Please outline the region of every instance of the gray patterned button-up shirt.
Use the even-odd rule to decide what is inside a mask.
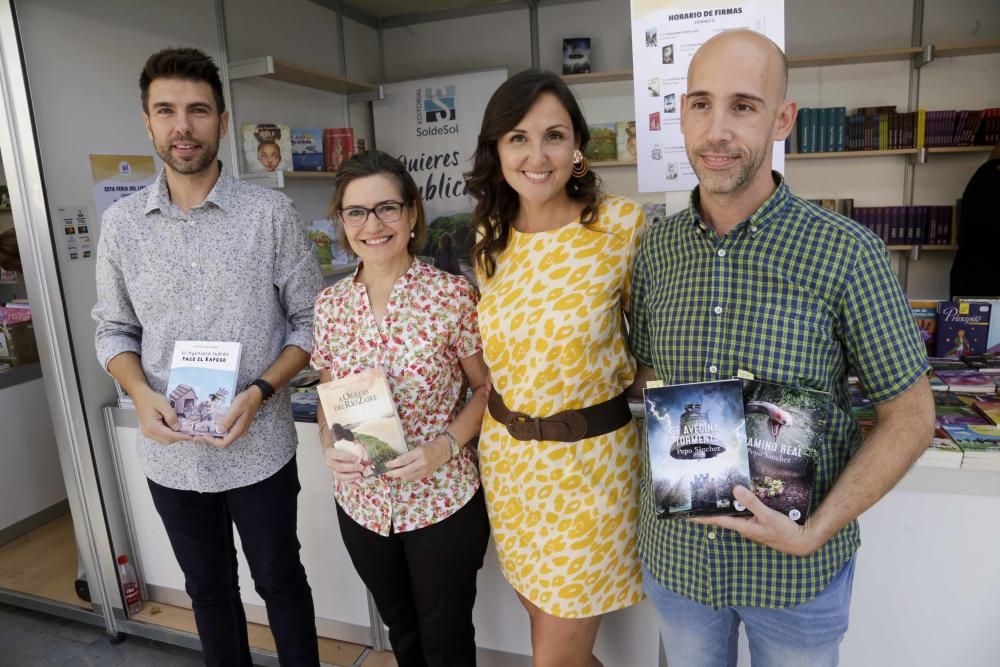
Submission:
[[[175,340],[239,341],[242,345],[237,391],[241,391],[275,361],[285,346],[292,345],[311,351],[313,305],[323,280],[298,214],[287,196],[222,174],[203,204],[185,213],[171,203],[164,171],[145,191],[118,200],[104,213],[96,263],[98,301],[91,314],[96,321],[97,358],[105,369],[112,358],[125,351],[139,354],[149,386],[162,394],[166,390]],[[139,435],[138,446],[145,474],[156,483],[170,488],[214,492],[245,486],[269,477],[293,457],[297,442],[287,387],[261,407],[248,433],[225,450],[190,441],[166,446]]]

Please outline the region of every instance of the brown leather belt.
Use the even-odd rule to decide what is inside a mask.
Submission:
[[[533,417],[524,413],[512,411],[505,405],[499,393],[493,388],[488,397],[488,410],[493,419],[505,426],[512,437],[521,440],[539,440],[569,442],[595,437],[618,430],[633,418],[624,392],[605,402],[577,410],[566,410],[547,417]]]

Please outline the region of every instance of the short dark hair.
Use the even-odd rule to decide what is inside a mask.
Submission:
[[[469,193],[478,201],[471,222],[476,228],[478,239],[472,251],[476,264],[490,278],[495,270],[495,256],[504,250],[508,242],[511,226],[518,213],[520,202],[518,193],[504,180],[497,143],[507,133],[516,127],[543,93],[554,94],[570,116],[575,140],[579,139],[579,149],[584,152],[591,137],[586,120],[572,92],[564,81],[552,72],[530,69],[518,73],[499,86],[487,104],[473,160],[473,169],[465,175]],[[580,177],[572,176],[566,186],[567,193],[573,200],[585,202],[580,218],[581,223],[588,227],[597,221],[597,202],[601,197],[600,180],[592,169]]]
[[[427,241],[428,229],[420,192],[414,180],[402,162],[396,158],[384,152],[376,150],[369,150],[355,155],[342,162],[336,173],[334,180],[334,191],[328,211],[328,217],[332,220],[338,220],[343,201],[344,193],[348,185],[355,180],[374,175],[383,174],[395,181],[405,205],[413,208],[416,218],[413,230],[414,236],[409,240],[408,249],[411,254],[415,255],[423,249]],[[341,247],[349,253],[354,253],[347,240],[346,234],[341,234]]]
[[[219,69],[210,56],[195,48],[186,47],[184,48],[168,48],[153,54],[147,59],[139,80],[143,110],[148,114],[149,87],[154,80],[162,78],[173,78],[208,83],[212,89],[219,115],[225,111],[225,103]]]

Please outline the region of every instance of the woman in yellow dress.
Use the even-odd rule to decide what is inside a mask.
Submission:
[[[482,296],[479,306],[480,329],[493,385],[479,445],[482,481],[501,568],[530,616],[534,666],[600,666],[592,651],[602,614],[637,603],[642,599],[641,572],[635,543],[638,508],[639,438],[623,392],[634,380],[636,366],[627,348],[623,317],[628,311],[631,266],[643,221],[642,209],[631,201],[601,193],[598,179],[581,153],[590,138],[585,120],[567,85],[555,74],[530,70],[514,76],[498,88],[487,106],[468,184],[478,204],[473,217],[478,233],[473,255]]]

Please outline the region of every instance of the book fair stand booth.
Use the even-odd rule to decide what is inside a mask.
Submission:
[[[0,601],[103,626],[109,633],[144,637],[197,648],[190,602],[136,457],[137,419],[95,359],[90,311],[96,299],[93,256],[100,233],[100,213],[117,196],[140,189],[160,167],[143,129],[136,82],[147,55],[168,46],[193,45],[212,55],[221,68],[232,128],[219,150],[226,171],[288,194],[311,231],[328,282],[347,276],[354,268],[330,246],[326,207],[332,191],[332,170],[297,170],[294,160],[271,172],[251,165],[246,141],[288,131],[293,158],[311,144],[339,157],[362,144],[405,155],[434,219],[461,229],[461,175],[489,93],[507,76],[530,66],[562,71],[564,40],[588,44],[587,71],[566,75],[590,123],[613,135],[618,124],[638,126],[636,157],[618,152],[594,163],[606,190],[673,213],[687,205],[688,193],[665,182],[643,190],[655,152],[646,135],[654,120],[636,116],[648,85],[632,57],[651,37],[631,19],[642,0],[512,0],[508,2],[375,2],[331,0],[181,0],[171,3],[113,0],[0,0],[0,157],[10,204],[0,201],[0,234],[14,230],[21,265],[14,283],[0,283],[0,307],[28,305],[37,361],[0,370]],[[1000,512],[1000,471],[915,466],[883,500],[860,518],[863,544],[858,556],[849,630],[840,649],[843,665],[996,665],[1000,642],[993,628],[1000,574],[989,556],[1000,551],[1000,533],[992,529]],[[987,0],[850,0],[832,5],[758,0],[780,14],[790,66],[790,93],[803,108],[989,109],[1000,106],[1000,7]],[[322,659],[330,665],[388,665],[386,631],[341,542],[316,424],[297,422],[302,557],[314,595]],[[951,206],[990,149],[984,146],[914,146],[856,151],[794,143],[783,157],[787,182],[800,197],[852,201],[857,207]],[[492,546],[479,579],[475,619],[481,666],[531,665],[528,618],[501,574]],[[607,616],[598,635],[596,654],[608,666],[664,665],[655,611],[647,601]],[[954,243],[888,243],[893,265],[910,298],[945,299]],[[241,585],[257,663],[277,665],[264,611],[241,555]],[[116,558],[125,554],[138,573],[143,603],[137,614],[126,610]],[[657,6],[680,10],[726,3],[662,1]],[[664,51],[663,65],[684,53],[680,43]],[[455,132],[428,131],[437,120],[456,126]],[[682,165],[657,177],[683,181]],[[655,124],[670,125],[665,105]],[[744,635],[741,665],[749,665]]]

